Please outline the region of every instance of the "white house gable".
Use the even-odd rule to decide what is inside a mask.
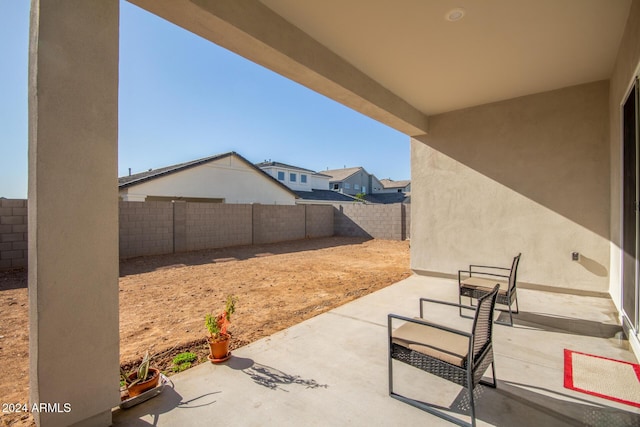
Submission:
[[[152,199],[174,198],[179,199],[201,199],[205,201],[220,202],[233,204],[254,203],[295,205],[295,196],[258,170],[235,155],[231,155],[180,170],[135,184],[120,190],[120,194],[123,200],[138,201]]]

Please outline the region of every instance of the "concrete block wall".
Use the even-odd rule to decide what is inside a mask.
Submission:
[[[217,248],[252,244],[252,205],[238,204],[190,203],[186,203],[186,251],[213,248]]]
[[[154,255],[174,253],[174,202],[127,202],[121,201],[119,217],[119,238],[120,258],[126,258],[145,255]]]
[[[334,220],[333,207],[328,205],[304,205],[306,210],[306,219],[305,234],[307,238],[329,237],[334,235]]]
[[[404,204],[389,204],[385,205],[354,203],[348,204],[340,204],[335,206],[334,215],[334,226],[335,234],[339,236],[369,237],[374,238],[392,240],[405,240],[407,237],[407,221],[409,218],[405,213],[410,209],[405,209]]]
[[[383,239],[402,240],[408,237],[410,226],[410,208],[400,204],[382,205],[347,204],[334,206],[326,205],[254,205],[171,202],[121,202],[119,208],[119,244],[120,258],[166,254],[211,248],[270,243],[308,238],[328,237],[333,235],[370,237]],[[27,267],[27,200],[0,199],[0,270]]]
[[[293,240],[304,239],[306,226],[305,215],[305,206],[301,205],[267,205],[253,204],[253,244],[262,244]]]
[[[204,203],[166,202],[120,202],[120,258],[140,256],[166,254],[205,249],[245,245],[270,243],[314,237],[332,236],[334,232],[333,226],[334,218],[332,206],[220,204]]]
[[[15,199],[3,199],[0,199],[0,270],[26,267],[28,255],[27,250],[28,243],[27,242],[27,200]]]
[[[244,245],[270,243],[314,237],[333,236],[333,206],[313,206],[255,205],[169,202],[120,202],[120,258],[127,258],[139,256],[165,254],[204,249]]]
[[[406,233],[405,239],[410,239],[411,233],[410,234],[411,226],[411,207],[412,206],[403,204],[403,212],[405,221],[404,223],[405,231],[405,235]]]

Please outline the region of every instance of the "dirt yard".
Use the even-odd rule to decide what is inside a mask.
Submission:
[[[217,313],[223,308],[226,295],[236,295],[238,301],[230,329],[232,336],[232,349],[242,346],[389,285],[409,276],[409,244],[405,242],[333,237],[276,244],[201,251],[175,255],[136,258],[121,262],[119,286],[120,296],[120,363],[126,367],[140,358],[147,349],[156,355],[153,362],[168,374],[172,373],[171,360],[178,353],[188,351],[196,353],[201,364],[205,360],[208,349],[205,339],[204,317],[207,312]],[[25,272],[0,273],[0,403],[28,403],[28,317],[27,280]],[[30,415],[0,413],[1,426],[32,425]]]

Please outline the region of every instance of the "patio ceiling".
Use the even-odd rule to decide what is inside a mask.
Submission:
[[[408,135],[418,137],[428,132],[428,116],[459,109],[610,78],[632,0],[487,0],[480,2],[469,0],[307,0],[303,2],[295,0],[127,0],[180,26]],[[453,22],[446,19],[448,12],[461,7],[465,12],[463,19]]]
[[[321,0],[301,2],[297,0],[261,0],[261,2],[377,82],[425,114],[429,115],[609,78],[611,73],[630,7],[631,0],[487,0],[480,2],[476,0]],[[452,23],[444,17],[453,8],[464,8],[464,18]]]

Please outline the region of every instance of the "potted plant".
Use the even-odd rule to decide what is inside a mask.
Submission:
[[[120,381],[124,392],[121,397],[126,398],[131,398],[139,395],[148,390],[155,388],[158,384],[160,377],[160,372],[157,368],[150,367],[150,361],[151,359],[148,349],[139,366],[128,373],[125,372],[121,369]]]
[[[237,301],[237,297],[231,296],[227,296],[224,310],[215,316],[211,312],[205,316],[205,325],[210,335],[208,339],[210,350],[209,360],[213,363],[219,363],[225,361],[230,357],[229,346],[230,335],[227,330],[231,320],[231,316],[235,311],[235,305]]]

